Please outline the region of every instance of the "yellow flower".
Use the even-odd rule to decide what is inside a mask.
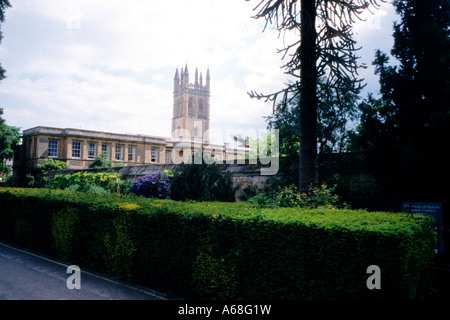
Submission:
[[[141,207],[140,206],[136,204],[130,203],[116,203],[117,206],[122,209],[126,211],[132,211],[137,209]]]

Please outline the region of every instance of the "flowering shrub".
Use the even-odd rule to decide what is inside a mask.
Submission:
[[[65,174],[57,175],[48,181],[46,187],[53,189],[59,189],[86,192],[102,193],[119,192],[123,194],[129,193],[129,182],[123,180],[121,176],[117,173],[102,172],[98,173],[79,172],[72,174]],[[98,188],[104,189],[102,191]]]
[[[132,184],[131,188],[131,192],[139,196],[144,197],[164,199],[170,199],[170,179],[168,175],[160,172],[159,173],[147,175],[136,179]]]

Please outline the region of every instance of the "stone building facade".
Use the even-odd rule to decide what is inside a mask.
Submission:
[[[165,163],[167,160],[165,151],[170,152],[171,145],[166,142],[166,138],[150,136],[121,134],[68,128],[65,129],[40,126],[23,131],[23,139],[21,159],[26,162],[43,163],[45,158],[52,158],[57,160],[66,162],[69,168],[78,169],[88,168],[89,164],[93,162],[96,158],[105,152],[106,158],[114,164],[120,163],[124,165],[137,165],[153,163]]]
[[[236,159],[244,153],[248,152],[248,148],[230,148],[229,144],[219,145],[210,144],[210,138],[208,133],[210,128],[210,77],[209,68],[207,71],[205,84],[203,84],[203,75],[196,69],[194,83],[190,83],[187,64],[180,73],[176,70],[174,81],[172,130],[172,137],[122,134],[69,128],[57,128],[40,126],[29,129],[23,131],[22,146],[15,158],[14,171],[18,172],[27,165],[43,163],[47,157],[65,162],[72,169],[87,169],[94,160],[103,153],[115,165],[120,164],[124,166],[156,164],[165,164],[185,162],[196,150],[208,151],[217,162]],[[187,157],[186,148],[181,146],[189,146],[189,157]]]

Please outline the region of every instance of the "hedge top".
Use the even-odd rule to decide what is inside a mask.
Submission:
[[[341,230],[377,233],[394,236],[401,234],[405,236],[412,236],[417,232],[421,232],[426,228],[430,228],[433,222],[432,218],[424,215],[387,212],[370,212],[363,210],[337,209],[328,207],[320,207],[315,209],[295,208],[262,208],[246,203],[204,202],[181,202],[177,201],[142,198],[136,196],[102,195],[89,194],[71,191],[42,189],[6,188],[0,188],[0,198],[10,196],[27,198],[31,197],[39,201],[44,199],[59,205],[95,207],[97,210],[108,209],[123,213],[152,214],[160,213],[181,214],[187,219],[191,219],[195,216],[201,216],[215,221],[230,220],[243,223],[256,220],[260,224],[298,225],[336,231]]]

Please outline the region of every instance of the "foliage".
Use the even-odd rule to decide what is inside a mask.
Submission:
[[[105,190],[105,189],[99,186],[95,185],[91,185],[87,191],[87,192],[97,194],[109,194],[112,193],[108,190]]]
[[[268,207],[272,208],[281,207],[291,207],[312,208],[316,208],[324,206],[332,208],[349,208],[346,204],[341,201],[340,197],[336,194],[334,194],[335,187],[329,188],[325,185],[321,185],[320,188],[310,188],[307,193],[300,194],[297,187],[293,185],[290,186],[281,188],[281,187],[276,188],[275,191],[267,192],[250,198],[247,202],[262,207]]]
[[[64,190],[69,191],[80,191],[80,185],[78,184],[73,184],[65,188],[64,189]]]
[[[99,168],[106,167],[111,167],[112,165],[112,161],[108,160],[107,157],[108,157],[106,153],[101,153],[100,156],[96,156],[94,161],[93,162],[89,164],[89,168],[94,168],[101,167]]]
[[[3,115],[3,110],[4,109],[0,108],[0,173],[8,173],[8,167],[4,163],[5,160],[9,160],[13,158],[14,152],[16,148],[20,141],[20,129],[16,127],[7,125],[5,121],[1,116]]]
[[[358,96],[352,92],[347,92],[339,99],[336,97],[327,97],[322,87],[318,85],[318,148],[320,154],[336,152],[344,152],[348,150],[347,144],[349,139],[348,128],[348,122],[352,120],[356,120],[357,110],[356,100]],[[280,129],[280,152],[284,157],[292,155],[298,160],[299,151],[300,113],[299,98],[297,97],[285,102],[280,102],[274,110],[273,114],[267,117],[266,120],[269,129]],[[320,84],[325,80],[318,79]]]
[[[142,197],[153,198],[166,199],[170,199],[170,181],[169,177],[166,173],[156,172],[158,173],[146,175],[138,178],[133,181],[131,188],[131,193],[135,194]]]
[[[347,152],[349,143],[352,136],[349,126],[349,121],[356,120],[357,110],[356,100],[357,94],[350,92],[343,94],[341,98],[331,97],[327,98],[322,87],[318,86],[318,139],[319,161],[319,183],[326,183],[328,176],[334,176],[337,172],[327,172],[327,176],[322,176],[323,168],[330,169],[329,163],[326,163],[324,155]],[[279,169],[280,175],[272,182],[282,186],[288,186],[292,184],[298,186],[299,168],[300,134],[300,105],[299,104],[298,97],[285,103],[280,103],[274,110],[273,114],[265,118],[269,129],[279,129],[279,136],[280,162],[281,164]]]
[[[261,209],[245,203],[181,202],[128,196],[85,194],[60,190],[0,188],[0,201],[3,205],[0,217],[0,239],[29,248],[90,269],[186,298],[217,299],[290,300],[313,299],[418,299],[430,297],[430,280],[435,234],[432,229],[432,219],[423,215],[345,210],[321,207],[316,209],[294,208]],[[366,268],[372,264],[379,266],[382,272],[382,290],[368,290]]]
[[[84,192],[98,194],[109,194],[112,193],[108,190],[105,190],[105,189],[99,186],[95,185],[90,185]],[[79,184],[73,184],[68,187],[67,187],[63,190],[70,191],[78,191],[83,192],[81,188]]]
[[[127,194],[130,190],[130,183],[122,179],[118,173],[110,173],[106,172],[96,173],[79,172],[72,174],[63,174],[55,176],[47,182],[47,187],[53,189],[60,189],[64,190],[66,189],[74,191],[100,193],[114,193]]]
[[[26,172],[27,172],[25,177],[26,179],[27,187],[45,187],[49,182],[52,179],[44,174],[44,172],[54,170],[62,170],[67,169],[67,163],[54,159],[46,158],[42,164],[35,164],[27,167]]]
[[[389,208],[395,207],[397,199],[415,199],[415,201],[441,201],[447,197],[450,191],[448,182],[450,157],[447,151],[450,147],[450,71],[450,5],[446,0],[398,0],[393,3],[402,20],[394,24],[394,45],[391,51],[397,65],[389,65],[389,58],[387,54],[377,50],[374,62],[375,70],[380,79],[381,95],[376,99],[372,94],[360,104],[361,114],[361,122],[353,142],[353,149],[362,155],[373,176],[377,179],[379,191],[372,196]]]
[[[41,170],[43,172],[53,170],[63,170],[67,169],[68,166],[67,165],[65,162],[50,158],[46,158],[43,164],[38,164],[37,163],[36,168]]]
[[[174,173],[170,170],[164,170],[163,173],[165,175],[170,179],[172,179],[174,175]]]
[[[188,164],[182,163],[177,171],[175,171],[171,185],[171,199],[183,201],[187,200],[204,201],[220,201],[231,202],[235,200],[234,196],[234,191],[230,172],[222,173],[220,166],[216,164],[208,164],[204,163],[200,164]]]
[[[13,177],[12,174],[8,174],[3,176],[0,175],[0,187],[11,187],[12,185],[12,181]]]

